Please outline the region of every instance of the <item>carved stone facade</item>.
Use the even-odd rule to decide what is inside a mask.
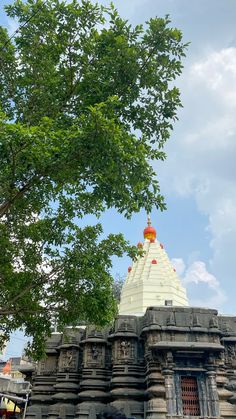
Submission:
[[[228,317],[218,316],[217,311],[208,309],[176,307],[150,307],[143,317],[119,315],[112,329],[96,330],[91,326],[85,328],[67,329],[64,334],[53,334],[47,344],[47,357],[40,362],[34,377],[32,395],[27,414],[27,419],[73,419],[96,419],[96,415],[108,404],[115,406],[129,417],[138,419],[191,418],[219,418],[236,419],[236,317]]]

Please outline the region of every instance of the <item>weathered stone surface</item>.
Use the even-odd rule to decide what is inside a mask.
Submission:
[[[116,407],[129,417],[140,419],[184,418],[190,416],[185,413],[182,384],[182,377],[191,377],[196,384],[200,414],[192,417],[211,418],[236,418],[236,317],[218,316],[216,310],[173,306],[171,307],[150,307],[142,317],[119,315],[111,329],[97,330],[92,326],[66,330],[64,334],[53,334],[47,344],[47,357],[39,363],[33,382],[33,391],[26,417],[34,419],[96,419],[96,415],[108,404]]]

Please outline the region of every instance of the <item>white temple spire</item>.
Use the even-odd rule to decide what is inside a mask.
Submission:
[[[162,306],[166,305],[181,306],[188,306],[188,302],[185,289],[182,285],[164,249],[164,247],[156,238],[156,232],[155,228],[151,226],[150,216],[148,215],[147,227],[144,230],[144,243],[139,243],[137,247],[143,247],[144,252],[144,256],[138,258],[128,270],[128,274],[121,293],[121,299],[119,307],[119,314],[124,314],[141,315],[146,311],[147,307],[154,306]]]

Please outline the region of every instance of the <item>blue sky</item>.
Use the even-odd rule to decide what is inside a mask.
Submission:
[[[226,314],[236,314],[235,301],[236,297],[235,262],[236,234],[236,190],[235,186],[236,172],[236,36],[235,28],[236,14],[236,0],[113,0],[122,17],[128,18],[132,24],[143,23],[151,17],[169,14],[173,25],[183,30],[185,42],[191,42],[188,50],[183,73],[177,84],[181,89],[184,108],[179,111],[179,122],[175,124],[174,130],[166,147],[167,159],[164,163],[156,163],[155,167],[161,184],[161,190],[166,199],[168,210],[163,213],[152,211],[152,223],[156,227],[158,239],[163,242],[168,253],[187,288],[191,305],[196,305],[213,307]],[[122,232],[134,245],[142,239],[142,232],[146,222],[146,213],[136,214],[129,222],[114,211],[109,211],[102,217],[105,233]],[[121,260],[114,260],[113,272],[122,276],[126,274],[130,262],[126,257]],[[0,0],[0,23],[8,26],[11,34],[17,25],[4,17],[3,6],[12,1]],[[15,352],[19,349],[23,341],[15,340]],[[103,4],[110,3],[105,1],[97,1]],[[14,349],[8,348],[9,353]]]

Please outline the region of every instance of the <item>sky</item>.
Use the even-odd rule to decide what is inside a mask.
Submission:
[[[236,238],[236,96],[236,0],[112,0],[123,18],[128,19],[132,24],[145,23],[150,17],[170,15],[172,25],[182,30],[185,42],[190,42],[185,60],[183,73],[176,83],[181,92],[183,107],[179,112],[179,118],[165,148],[167,155],[166,161],[153,163],[160,182],[162,194],[166,197],[167,211],[163,212],[153,211],[151,215],[152,223],[157,231],[157,238],[163,243],[168,254],[187,289],[190,305],[215,308],[222,314],[236,314],[236,264],[235,260]],[[131,220],[127,220],[110,209],[101,219],[106,234],[122,232],[133,245],[142,239],[142,233],[146,223],[146,215],[143,211],[133,216]],[[125,276],[130,262],[127,257],[120,259],[114,259],[113,275]],[[4,14],[3,6],[13,2],[10,0],[0,0],[0,23],[8,27],[11,34],[16,28],[16,23],[9,20]],[[16,334],[7,350],[6,357],[13,351],[18,352],[24,341],[22,335]],[[86,222],[96,222],[91,216]],[[98,3],[109,4],[109,2],[99,0]]]

